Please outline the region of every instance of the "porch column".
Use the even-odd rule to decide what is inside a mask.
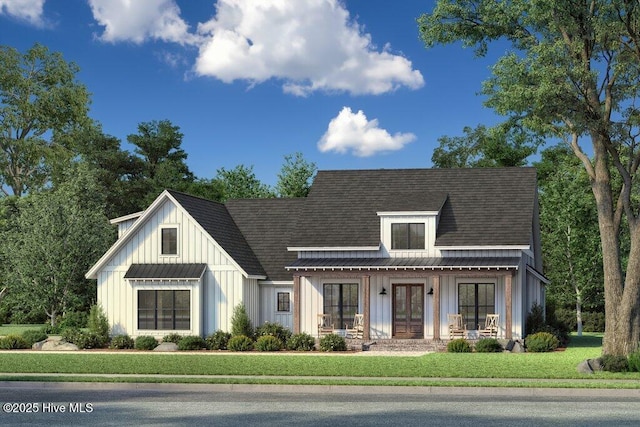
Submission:
[[[362,277],[363,289],[363,299],[364,297],[363,305],[364,323],[363,340],[370,340],[370,276],[366,275]]]
[[[433,340],[440,340],[440,277],[441,276],[437,275],[433,277],[433,311]]]
[[[512,340],[512,306],[513,302],[512,291],[512,281],[513,273],[509,272],[505,277],[505,301],[506,305],[505,310],[505,339]]]
[[[293,278],[293,333],[296,334],[300,333],[300,275],[294,275]]]

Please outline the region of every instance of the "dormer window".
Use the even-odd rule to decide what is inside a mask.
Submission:
[[[161,255],[178,255],[178,246],[177,241],[178,233],[177,228],[173,227],[167,227],[161,229]]]
[[[392,245],[391,249],[395,250],[408,249],[416,249],[421,250],[425,249],[425,223],[393,223],[391,226],[391,233]]]

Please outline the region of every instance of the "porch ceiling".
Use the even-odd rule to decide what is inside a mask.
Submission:
[[[520,261],[519,257],[474,257],[456,258],[451,257],[447,258],[300,258],[285,267],[290,271],[309,270],[313,271],[324,270],[388,270],[392,271],[403,270],[429,270],[433,271],[456,270],[517,270]]]

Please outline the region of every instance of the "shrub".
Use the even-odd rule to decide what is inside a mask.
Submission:
[[[503,352],[503,347],[497,339],[493,338],[484,338],[477,341],[475,348],[476,352],[484,353],[499,352]]]
[[[162,338],[162,342],[168,342],[172,343],[179,344],[180,342],[184,337],[184,336],[178,333],[172,333],[167,335],[166,335]]]
[[[278,351],[282,349],[283,345],[281,340],[275,336],[271,335],[265,335],[258,337],[255,346],[258,351],[267,352],[274,351]]]
[[[104,337],[92,331],[85,331],[75,328],[70,328],[62,331],[62,339],[67,342],[75,344],[78,348],[83,349],[100,348],[104,348],[108,342]]]
[[[138,336],[135,340],[135,346],[134,344],[135,349],[142,350],[153,350],[158,344],[158,342],[156,338],[152,336]]]
[[[533,334],[529,335],[525,338],[525,344],[527,351],[532,352],[550,352],[555,350],[559,346],[559,342],[555,335],[551,333],[547,332],[538,332]]]
[[[20,335],[14,334],[10,334],[0,339],[0,349],[6,350],[19,349],[27,349],[31,347],[26,340]]]
[[[605,328],[605,314],[602,312],[583,312],[583,332],[604,332]]]
[[[605,354],[599,358],[603,370],[611,372],[627,372],[629,369],[629,362],[627,356],[617,355],[613,355]]]
[[[628,363],[629,371],[634,372],[640,372],[640,349],[628,355]]]
[[[231,320],[231,335],[236,336],[243,335],[250,338],[254,337],[254,332],[252,324],[249,318],[245,308],[244,304],[240,303],[234,309],[233,314]]]
[[[87,327],[90,333],[92,333],[97,336],[101,339],[103,347],[109,340],[109,332],[110,328],[109,324],[108,319],[101,306],[95,304],[91,306],[87,323]]]
[[[228,342],[228,349],[232,351],[251,351],[254,346],[252,339],[244,335],[237,335],[231,337]]]
[[[23,339],[27,342],[29,347],[32,347],[34,343],[36,343],[47,339],[48,335],[44,331],[43,329],[34,329],[30,330],[23,331],[21,335]]]
[[[72,311],[66,312],[58,323],[59,331],[70,328],[76,328],[78,329],[87,327],[88,317],[85,312]]]
[[[295,334],[290,337],[286,345],[289,350],[300,351],[311,351],[315,349],[315,339],[310,335],[306,333],[298,333],[300,334]]]
[[[542,330],[546,324],[544,316],[544,311],[542,306],[535,301],[532,306],[530,311],[527,316],[525,326],[525,336],[533,334]]]
[[[258,327],[255,332],[256,338],[263,336],[273,336],[279,339],[284,347],[286,345],[292,334],[290,330],[279,323],[266,322]]]
[[[468,353],[472,351],[471,346],[467,340],[463,338],[459,338],[450,341],[447,345],[447,352],[454,353]]]
[[[336,334],[329,334],[324,336],[320,339],[319,346],[321,351],[346,351],[346,342],[344,338]]]
[[[113,349],[130,349],[134,348],[135,343],[133,339],[129,336],[125,334],[117,335],[112,338],[111,342],[109,347]]]
[[[217,331],[207,337],[205,341],[208,349],[211,350],[226,350],[227,348],[228,342],[231,337],[231,334],[227,332],[221,330],[217,330]]]
[[[194,335],[190,336],[185,336],[177,343],[178,347],[178,350],[201,350],[206,348],[206,343],[204,339],[199,336]]]
[[[571,328],[563,321],[557,319],[555,313],[553,306],[549,305],[547,313],[547,318],[545,322],[544,311],[541,305],[534,303],[527,317],[525,327],[525,337],[540,332],[547,332],[555,336],[560,344],[565,345],[569,342],[569,333]]]

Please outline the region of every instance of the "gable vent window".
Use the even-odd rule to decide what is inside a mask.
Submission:
[[[177,228],[163,228],[161,231],[161,255],[177,255],[178,251],[177,244],[177,234],[178,236]]]
[[[391,225],[392,249],[425,249],[425,223],[396,223]]]

